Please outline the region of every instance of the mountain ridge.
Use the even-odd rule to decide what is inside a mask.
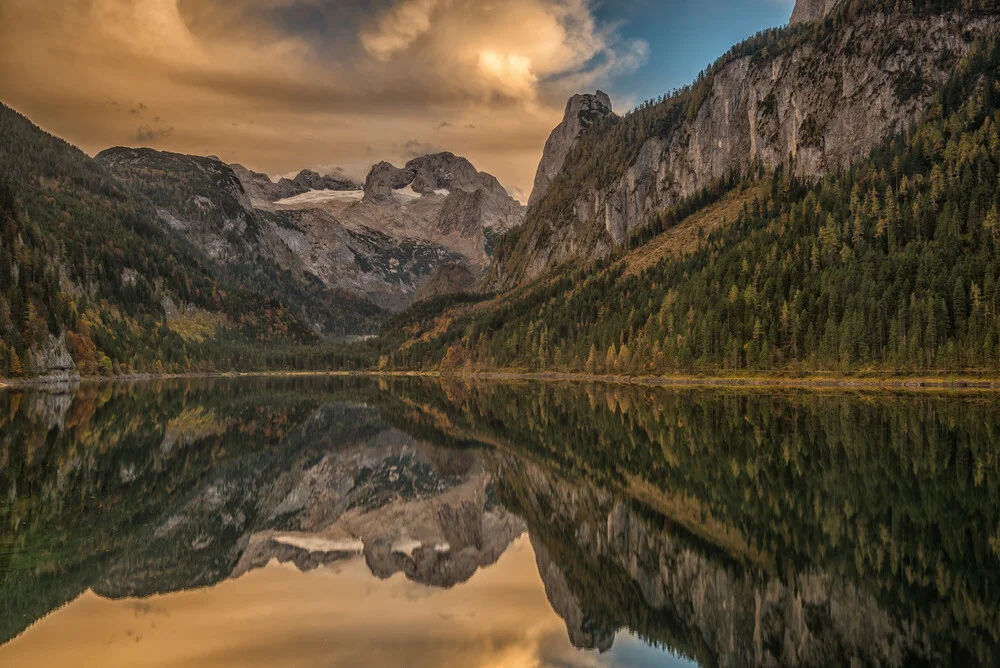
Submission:
[[[96,158],[123,179],[163,204],[157,209],[166,225],[186,236],[212,259],[230,267],[272,266],[305,289],[323,295],[344,292],[391,312],[403,309],[413,301],[421,285],[442,265],[460,263],[476,275],[483,274],[498,236],[521,222],[523,207],[510,197],[495,178],[474,168],[469,161],[449,153],[432,154],[411,160],[402,170],[382,162],[371,169],[364,186],[303,170],[294,180],[271,181],[268,176],[213,159],[145,149],[117,148],[102,151]],[[321,334],[329,332],[320,307],[312,307],[307,318]]]
[[[537,280],[505,292],[439,303],[437,311],[423,307],[387,322],[383,329],[382,368],[477,371],[569,372],[631,376],[856,373],[861,370],[883,374],[948,373],[990,374],[1000,365],[996,245],[1000,237],[1000,192],[997,188],[1000,111],[1000,38],[977,39],[915,125],[882,141],[867,157],[813,180],[779,165],[772,174],[757,172],[721,179],[636,229],[626,246],[602,260],[557,266]]]
[[[1000,29],[998,13],[931,12],[922,10],[896,17],[877,7],[860,10],[852,3],[840,3],[827,22],[798,22],[788,28],[766,32],[734,48],[689,88],[676,95],[647,103],[623,117],[611,117],[575,145],[570,167],[560,172],[529,212],[525,224],[501,244],[485,285],[489,289],[502,291],[527,283],[562,263],[603,259],[627,244],[630,236],[653,217],[732,173],[747,174],[752,170],[771,171],[780,165],[792,169],[797,175],[814,179],[863,157],[886,138],[914,123],[976,37],[995,35]]]

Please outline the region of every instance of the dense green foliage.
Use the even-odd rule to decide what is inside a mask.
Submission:
[[[453,311],[411,330],[411,343],[389,353],[386,363],[403,368],[451,367],[549,369],[632,374],[732,370],[847,371],[865,369],[900,371],[1000,369],[1000,180],[1000,43],[976,47],[941,93],[923,123],[888,143],[870,158],[810,186],[778,170],[769,192],[744,208],[738,219],[711,234],[696,252],[681,258],[667,258],[643,272],[628,272],[628,254],[620,262],[579,269],[544,280],[489,307]],[[653,230],[637,234],[639,242],[677,221],[669,215],[652,221]]]

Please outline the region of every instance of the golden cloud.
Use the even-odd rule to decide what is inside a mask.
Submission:
[[[399,146],[426,142],[463,155],[514,189],[528,190],[546,135],[559,120],[566,97],[640,66],[647,54],[644,43],[621,43],[613,32],[596,24],[588,0],[386,0],[374,3],[351,0],[194,0],[6,0],[0,19],[0,98],[45,127],[92,153],[112,145],[144,143],[168,150],[215,155],[274,175],[332,162],[358,174],[379,159],[400,160]]]

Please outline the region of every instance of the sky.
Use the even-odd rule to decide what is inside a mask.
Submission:
[[[787,23],[793,0],[49,0],[1,0],[0,11],[0,100],[92,155],[110,146],[147,146],[163,150],[215,156],[278,177],[309,168],[362,180],[372,164],[385,159],[398,165],[417,155],[444,150],[468,157],[478,169],[496,175],[514,196],[526,201],[546,136],[561,119],[567,98],[574,93],[605,89],[618,112],[685,84],[732,45],[762,29]]]

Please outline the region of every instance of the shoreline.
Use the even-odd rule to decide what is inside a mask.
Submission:
[[[881,376],[818,375],[795,377],[776,375],[740,376],[709,375],[627,376],[561,372],[482,371],[478,372],[406,371],[386,371],[372,370],[350,371],[333,370],[329,371],[279,371],[172,374],[140,374],[111,377],[45,377],[19,380],[0,378],[0,390],[74,386],[85,383],[140,382],[159,380],[226,378],[362,377],[383,378],[432,378],[461,380],[554,382],[565,383],[595,383],[652,387],[792,389],[813,390],[901,390],[1000,391],[1000,377],[970,376],[933,376],[923,375],[905,376],[888,374]]]
[[[794,377],[776,375],[744,376],[683,375],[661,376],[622,376],[578,373],[546,372],[527,373],[505,372],[483,372],[473,374],[457,375],[487,380],[531,380],[543,382],[597,382],[610,384],[658,387],[748,388],[802,389],[819,390],[829,389],[924,390],[977,390],[1000,391],[1000,377],[986,377],[957,375],[948,377],[887,375],[880,377],[861,377],[841,375],[821,375]]]

